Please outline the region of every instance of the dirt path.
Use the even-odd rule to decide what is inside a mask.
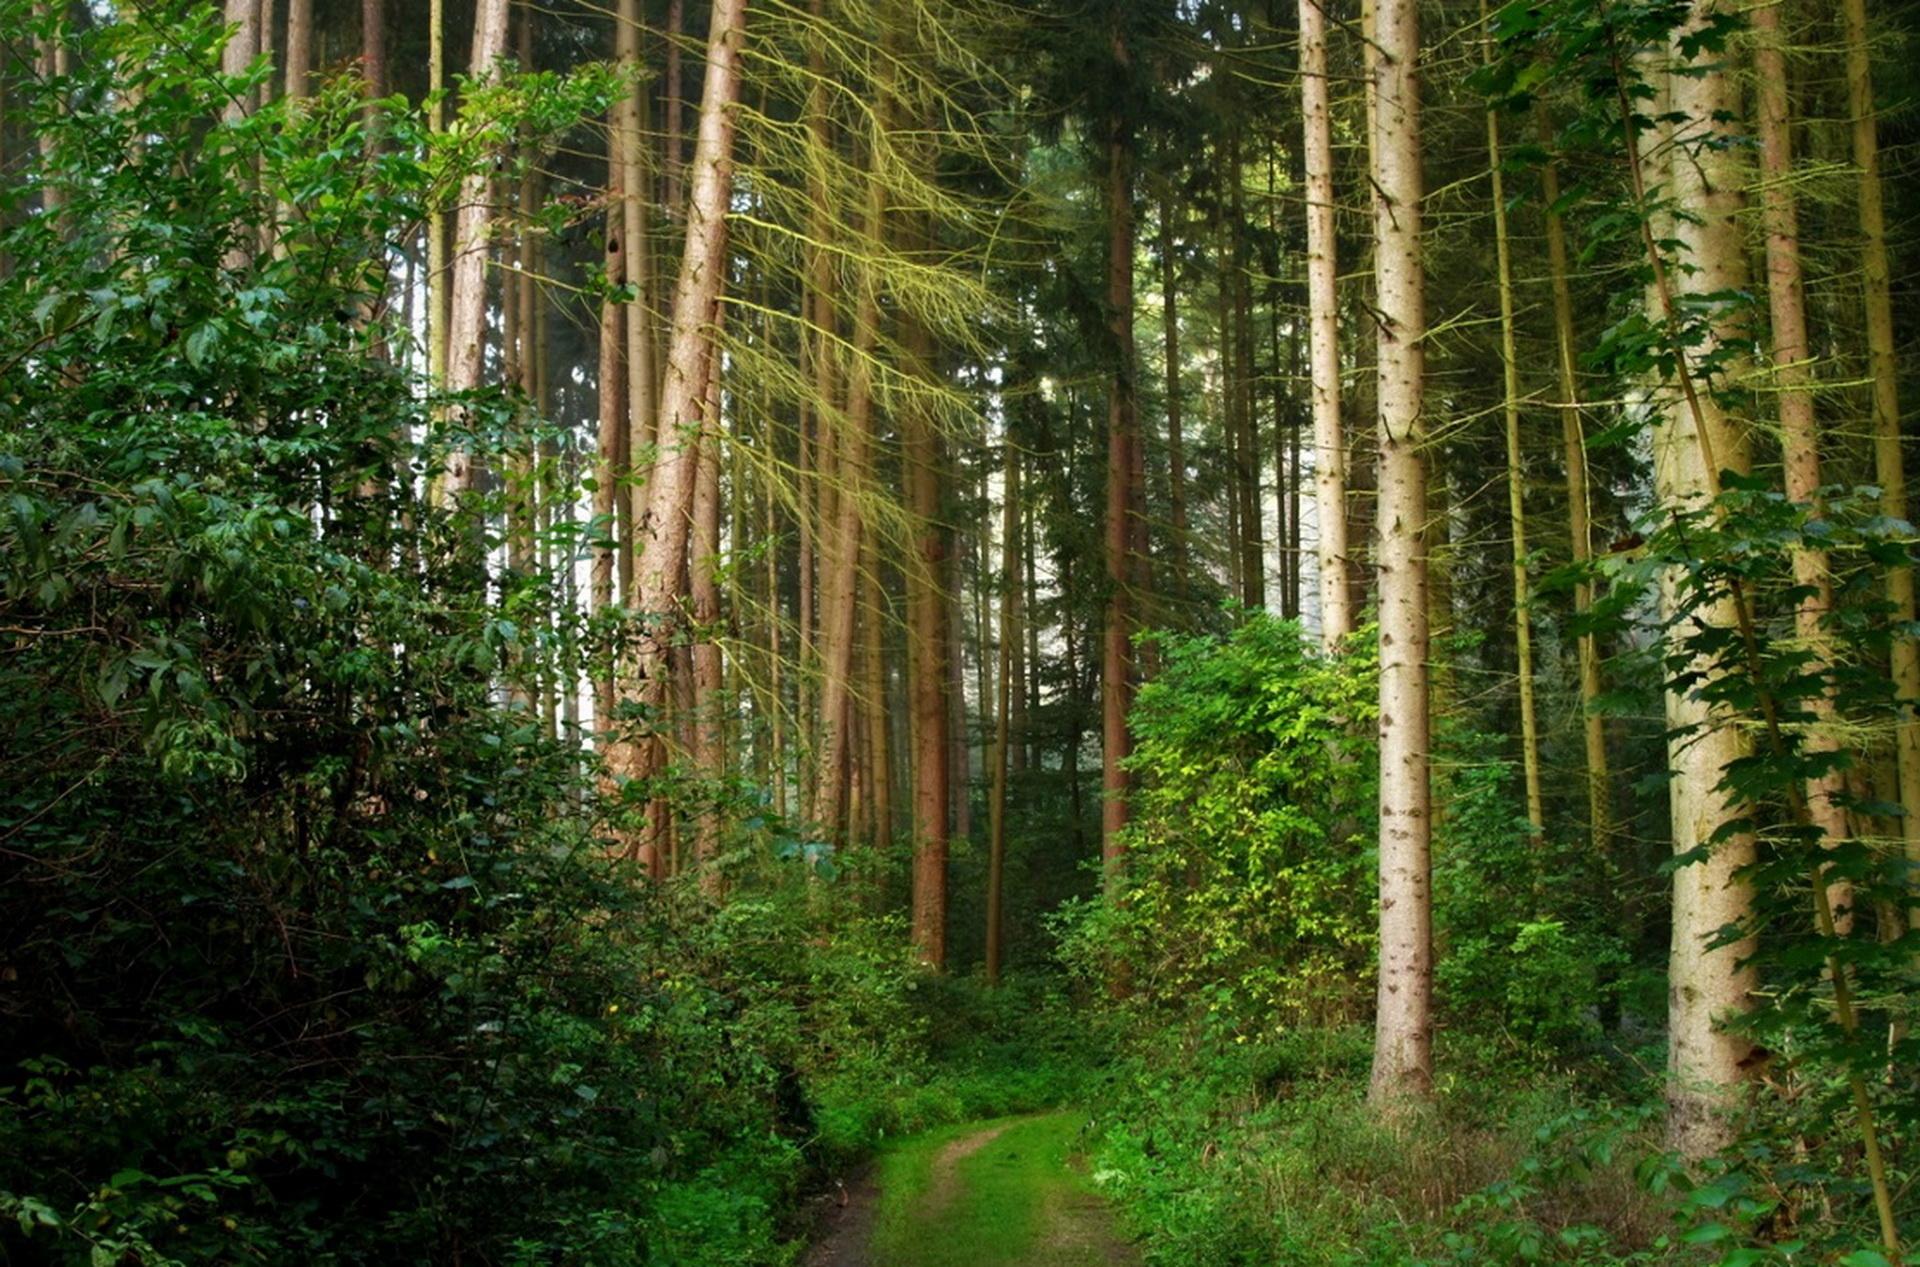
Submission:
[[[836,1194],[817,1241],[803,1262],[809,1267],[1130,1267],[1141,1262],[1138,1253],[1119,1236],[1108,1209],[1078,1163],[1081,1117],[1069,1111],[969,1125],[906,1141],[886,1151],[871,1172]]]

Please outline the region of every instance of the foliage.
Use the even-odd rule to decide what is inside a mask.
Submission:
[[[1311,648],[1298,625],[1253,613],[1227,636],[1159,635],[1160,673],[1142,688],[1130,720],[1136,743],[1130,765],[1138,781],[1121,891],[1115,901],[1083,906],[1067,918],[1064,952],[1071,965],[1099,979],[1115,973],[1126,980],[1130,1006],[1215,1036],[1245,1036],[1256,1029],[1350,1018],[1364,1008],[1371,929],[1369,827],[1375,764],[1367,759],[1374,694],[1371,658],[1364,650],[1327,658]]]
[[[1602,1038],[1602,1017],[1618,1015],[1621,982],[1630,972],[1630,957],[1612,910],[1595,910],[1580,901],[1582,872],[1593,869],[1595,861],[1532,831],[1514,796],[1512,765],[1497,757],[1494,736],[1443,732],[1434,800],[1445,809],[1437,821],[1433,879],[1437,945],[1436,1000],[1447,1017],[1543,1059],[1562,1058],[1593,1048]]]
[[[390,104],[374,125],[392,145],[370,148],[356,85],[331,84],[303,106],[222,120],[222,107],[253,81],[216,74],[222,28],[206,6],[161,4],[126,22],[67,32],[75,73],[37,113],[55,161],[36,171],[64,194],[41,211],[35,182],[12,192],[1,248],[14,273],[0,293],[0,743],[8,770],[0,802],[0,1258],[51,1263],[313,1262],[738,1263],[780,1259],[801,1181],[880,1136],[974,1106],[923,1091],[938,1074],[928,1003],[896,922],[866,914],[852,885],[809,883],[772,847],[776,826],[742,834],[737,898],[720,910],[693,892],[643,886],[604,856],[594,770],[574,742],[497,693],[502,677],[537,677],[584,635],[551,619],[558,576],[527,573],[496,608],[479,582],[480,516],[417,495],[451,443],[493,449],[525,413],[493,392],[466,399],[455,434],[422,384],[383,353],[407,335],[382,315],[373,267],[484,147],[420,155],[418,119]],[[605,83],[593,75],[534,83],[540,129],[601,108]],[[265,216],[298,207],[273,252],[258,246]],[[473,106],[528,116],[506,85]],[[557,524],[552,552],[569,566],[582,541]]]

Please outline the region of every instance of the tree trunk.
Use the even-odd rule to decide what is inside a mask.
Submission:
[[[1741,871],[1754,861],[1755,842],[1749,834],[1715,841],[1722,826],[1748,811],[1718,788],[1727,765],[1747,755],[1748,746],[1730,714],[1707,707],[1694,690],[1666,691],[1672,849],[1676,855],[1710,847],[1707,860],[1675,869],[1669,971],[1669,1144],[1689,1157],[1706,1156],[1731,1140],[1730,1111],[1751,1045],[1722,1023],[1744,1009],[1757,979],[1752,968],[1739,966],[1753,951],[1749,942],[1709,950],[1720,929],[1748,915],[1752,893]],[[1740,225],[1740,179],[1732,152],[1696,142],[1712,134],[1723,140],[1741,108],[1731,75],[1715,67],[1696,74],[1670,76],[1670,110],[1695,144],[1654,145],[1640,150],[1642,200],[1653,164],[1668,158],[1664,175],[1678,212],[1670,229],[1655,229],[1654,239],[1675,238],[1689,266],[1680,279],[1682,296],[1653,295],[1655,309],[1671,328],[1683,296],[1745,289],[1747,280]],[[1716,487],[1718,468],[1747,469],[1747,436],[1708,390],[1692,392],[1682,380],[1688,403],[1659,408],[1654,431],[1655,484],[1660,503],[1676,511],[1705,505]],[[1732,598],[1693,611],[1694,622],[1731,629],[1737,621]],[[1679,577],[1669,574],[1662,582],[1663,610],[1674,613]],[[1711,10],[1712,0],[1696,4],[1690,22],[1699,23]],[[1712,332],[1716,342],[1740,336],[1723,325]]]
[[[870,486],[869,456],[874,431],[872,365],[878,340],[881,279],[871,262],[858,269],[853,348],[847,376],[847,419],[834,464],[839,487],[824,544],[821,623],[821,758],[815,793],[815,817],[829,837],[843,831],[846,789],[853,762],[852,726],[854,721],[852,677],[860,590],[860,562],[864,529],[862,501]],[[887,191],[883,169],[887,158],[886,89],[882,88],[880,113],[872,132],[863,232],[868,251],[879,252],[886,237]]]
[[[386,0],[361,0],[362,70],[370,117],[375,103],[384,99],[390,90],[386,19]],[[310,52],[306,54],[306,61],[295,62],[291,33],[295,12],[305,12],[309,30],[312,0],[290,0],[289,21],[289,96],[293,95],[292,78],[296,64],[300,67],[302,76],[301,86],[304,92],[306,76],[311,66]]]
[[[946,530],[941,521],[941,493],[944,474],[940,438],[924,404],[910,401],[901,414],[904,475],[914,537],[914,557],[906,575],[910,677],[909,696],[913,788],[911,938],[922,959],[937,969],[945,964],[951,756],[946,577],[950,576]],[[907,369],[918,381],[931,371],[930,336],[924,324],[908,318],[903,335]]]
[[[1172,543],[1174,591],[1183,604],[1190,598],[1188,527],[1181,377],[1181,356],[1177,289],[1178,272],[1173,227],[1174,198],[1171,191],[1163,198],[1160,209],[1160,251],[1162,275],[1163,324],[1167,428],[1168,494],[1173,539]]]
[[[1107,590],[1104,617],[1101,679],[1103,759],[1102,858],[1108,891],[1117,892],[1123,851],[1120,835],[1128,820],[1127,794],[1131,778],[1123,765],[1131,749],[1128,717],[1133,695],[1133,610],[1132,517],[1137,513],[1129,495],[1132,491],[1136,420],[1133,347],[1133,289],[1132,138],[1122,119],[1110,119],[1107,143],[1108,283],[1107,304],[1113,366],[1109,389],[1107,436],[1108,451],[1104,549]],[[1123,35],[1114,33],[1115,60],[1124,68],[1130,59]]]
[[[1377,0],[1374,6],[1375,37],[1373,171],[1378,334],[1379,482],[1379,931],[1378,999],[1370,1098],[1378,1107],[1430,1093],[1432,1081],[1432,970],[1427,593],[1425,584],[1427,509],[1422,452],[1424,393],[1424,284],[1421,255],[1421,150],[1419,125],[1417,0]]]
[[[666,442],[657,432],[657,383],[655,374],[648,216],[649,184],[644,162],[645,146],[643,101],[647,89],[641,78],[639,0],[619,0],[616,27],[616,59],[632,78],[630,90],[615,107],[618,144],[622,169],[623,275],[632,292],[625,318],[629,421],[628,451],[637,468],[654,445]],[[629,522],[642,522],[652,482],[638,478],[638,470],[622,492],[629,501]]]
[[[702,797],[693,831],[694,856],[703,891],[714,897],[722,892],[722,876],[713,865],[721,844],[720,785],[725,772],[723,714],[723,660],[719,641],[720,598],[716,575],[720,549],[720,479],[721,393],[719,356],[708,354],[706,361],[697,474],[693,505],[689,592],[693,629],[692,663],[693,709],[693,766],[712,794],[711,802]]]
[[[1779,7],[1761,4],[1749,13],[1755,36],[1754,64],[1761,152],[1761,200],[1766,239],[1767,290],[1772,334],[1773,387],[1777,395],[1786,496],[1798,504],[1818,504],[1822,482],[1796,209],[1792,186],[1793,167],[1788,80]],[[1833,607],[1827,551],[1803,546],[1793,551],[1794,582],[1803,592],[1795,613],[1796,631],[1811,655],[1805,671],[1827,675],[1833,666],[1832,637],[1825,623]],[[1847,837],[1845,774],[1836,769],[1806,783],[1808,813],[1829,848]],[[1833,732],[1835,705],[1830,688],[1806,701],[1816,723],[1803,740],[1807,752],[1832,753],[1840,748]],[[1841,928],[1851,927],[1852,886],[1837,882],[1828,886],[1829,899]]]
[[[435,388],[443,388],[446,382],[449,315],[449,286],[446,215],[442,200],[436,197],[430,204],[425,230],[427,241],[427,345],[429,383]],[[446,131],[444,89],[446,81],[444,0],[429,0],[428,132],[434,136]]]
[[[704,94],[692,169],[686,238],[675,292],[670,349],[659,411],[661,441],[646,516],[635,532],[640,546],[635,606],[645,624],[628,671],[635,695],[651,716],[659,716],[666,701],[668,651],[681,627],[680,584],[687,567],[689,526],[697,474],[697,458],[707,421],[703,404],[709,362],[716,356],[714,334],[727,261],[727,215],[732,193],[732,157],[741,47],[746,15],[746,0],[716,0],[712,14]],[[643,776],[652,772],[654,746],[624,741],[610,762],[618,775]],[[664,859],[648,858],[649,869],[657,874]]]
[[[1585,450],[1576,366],[1576,344],[1564,228],[1557,206],[1561,196],[1557,165],[1550,158],[1541,168],[1561,407],[1562,440],[1572,560],[1578,574],[1573,593],[1576,618],[1584,618],[1593,603],[1593,587],[1584,574],[1592,551]],[[1589,631],[1577,639],[1590,839],[1594,855],[1608,870],[1612,867],[1610,787],[1610,770],[1604,718],[1597,708],[1602,689],[1598,640]],[[1539,117],[1542,149],[1550,149],[1551,129],[1543,105]]]
[[[462,178],[456,212],[447,333],[446,388],[452,393],[471,392],[481,384],[486,327],[487,265],[491,225],[490,172],[483,162]],[[508,0],[478,0],[469,70],[471,81],[478,83],[490,78],[496,62],[506,53]],[[478,473],[471,452],[460,446],[449,457],[445,483],[449,495],[457,496],[473,490]]]
[[[1019,473],[1015,446],[1010,435],[1003,441],[1002,582],[995,740],[992,759],[985,945],[985,975],[989,985],[1000,982],[1003,951],[1003,891],[1006,843],[1013,670],[1012,649],[1019,636],[1015,620],[1019,584],[1018,527]]]
[[[1317,528],[1316,552],[1322,645],[1330,651],[1354,630],[1347,570],[1346,444],[1341,421],[1335,210],[1332,174],[1331,112],[1328,87],[1326,28],[1322,0],[1298,0],[1306,193],[1310,366]]]
[[[1522,762],[1527,819],[1537,841],[1545,830],[1538,728],[1536,714],[1524,500],[1525,480],[1521,424],[1521,393],[1515,331],[1514,290],[1498,111],[1490,110],[1485,113],[1496,252],[1496,279],[1499,301],[1504,420],[1518,703],[1520,715]],[[1487,21],[1487,0],[1481,0],[1481,21]],[[1490,65],[1493,51],[1490,37],[1484,52]]]
[[[309,94],[309,81],[312,65],[312,0],[287,0],[283,97],[289,101],[304,100]],[[362,74],[371,81],[371,71],[364,53],[365,34],[367,27],[363,5],[363,51]]]
[[[589,602],[592,615],[604,612],[616,603],[617,526],[617,490],[626,478],[627,411],[625,406],[624,307],[610,300],[602,303],[600,313],[597,381],[598,427],[593,469],[592,507],[595,521],[602,526],[594,535],[607,543],[595,546],[591,564]],[[620,176],[617,142],[610,130],[604,259],[608,278],[618,276],[623,225],[618,215]],[[610,660],[594,666],[595,727],[604,733],[610,730],[615,701],[615,671]]]
[[[1842,0],[1847,48],[1846,65],[1853,159],[1859,172],[1858,215],[1862,241],[1862,280],[1874,431],[1875,482],[1881,487],[1881,513],[1903,521],[1908,514],[1898,394],[1899,364],[1891,304],[1890,277],[1865,0]],[[1895,737],[1903,834],[1908,860],[1920,869],[1920,642],[1904,631],[1894,638],[1890,657],[1894,689],[1903,709]],[[1916,616],[1914,573],[1910,566],[1889,569],[1885,583],[1895,630],[1910,631]],[[1908,919],[1920,925],[1920,880],[1916,882]]]

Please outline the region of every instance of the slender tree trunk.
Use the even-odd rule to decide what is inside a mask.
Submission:
[[[1173,220],[1175,201],[1171,191],[1163,198],[1160,209],[1160,258],[1162,273],[1163,328],[1167,425],[1168,494],[1173,540],[1172,544],[1174,591],[1183,605],[1190,597],[1189,540],[1183,422],[1182,366],[1178,306],[1178,270]]]
[[[1133,277],[1132,138],[1122,119],[1111,119],[1107,144],[1108,282],[1107,304],[1113,363],[1109,392],[1107,435],[1108,448],[1105,535],[1106,598],[1101,672],[1103,764],[1102,860],[1109,891],[1117,891],[1123,849],[1119,836],[1129,817],[1126,799],[1131,779],[1123,765],[1131,749],[1128,717],[1133,695],[1133,566],[1130,556],[1134,507],[1131,502],[1136,422],[1133,340]],[[1131,60],[1123,35],[1114,33],[1115,60],[1124,68]]]
[[[1692,688],[1666,691],[1672,848],[1677,856],[1711,847],[1705,861],[1675,868],[1669,970],[1669,1144],[1691,1158],[1707,1155],[1731,1140],[1730,1112],[1751,1045],[1723,1023],[1745,1008],[1757,975],[1741,963],[1753,953],[1750,941],[1710,950],[1721,929],[1747,916],[1752,894],[1743,870],[1755,859],[1754,839],[1744,833],[1716,840],[1723,826],[1748,812],[1718,787],[1727,765],[1746,756],[1749,747],[1732,717],[1700,700]],[[1679,295],[1668,295],[1657,272],[1651,306],[1671,328],[1683,297],[1744,289],[1747,279],[1740,226],[1740,181],[1732,152],[1698,143],[1716,134],[1723,141],[1741,108],[1731,76],[1717,68],[1666,77],[1671,112],[1687,132],[1672,144],[1637,147],[1640,204],[1661,173],[1680,213],[1649,236],[1676,239],[1687,263]],[[1655,485],[1661,505],[1679,511],[1709,503],[1721,468],[1747,469],[1747,436],[1709,391],[1695,392],[1682,378],[1685,406],[1664,402],[1657,412],[1654,439]],[[1732,629],[1737,620],[1733,599],[1727,598],[1693,611],[1694,624]],[[1663,577],[1663,610],[1671,615],[1677,608],[1679,576]],[[1716,342],[1741,337],[1723,322],[1712,333]],[[1694,7],[1689,25],[1705,20],[1713,0]],[[1691,631],[1678,629],[1669,638],[1685,638]],[[1664,174],[1653,170],[1665,158]]]
[[[872,362],[878,336],[881,280],[873,266],[860,268],[853,337],[854,346],[847,380],[847,421],[835,461],[839,487],[825,552],[823,581],[821,725],[822,755],[815,793],[815,817],[829,835],[842,832],[847,781],[851,773],[854,692],[851,683],[856,633],[864,498],[870,486],[869,456],[873,432]],[[887,155],[885,101],[889,93],[883,88],[881,114],[872,133],[863,232],[870,251],[879,251],[884,241],[887,207],[884,165]]]
[[[456,214],[447,332],[446,388],[452,393],[474,391],[481,383],[486,328],[487,264],[492,217],[489,170],[482,164],[462,178]],[[469,76],[477,83],[490,77],[496,62],[506,53],[508,0],[477,0]],[[445,480],[449,495],[457,496],[472,490],[478,474],[472,453],[458,446],[449,457]]]
[[[1525,479],[1521,423],[1521,394],[1515,330],[1514,289],[1498,112],[1491,110],[1485,113],[1496,252],[1496,278],[1499,302],[1507,480],[1518,703],[1520,713],[1522,764],[1528,822],[1536,838],[1544,831],[1544,816],[1538,727],[1535,707],[1532,638],[1524,502]],[[1490,65],[1494,54],[1489,40],[1484,55]],[[1481,20],[1487,21],[1487,0],[1481,0]]]
[[[1331,111],[1328,86],[1325,0],[1298,0],[1306,193],[1310,366],[1317,529],[1316,552],[1322,646],[1332,650],[1354,629],[1347,576],[1346,444],[1341,421],[1335,210],[1332,174]]]
[[[1584,618],[1593,603],[1593,587],[1584,574],[1592,552],[1585,449],[1576,366],[1576,342],[1564,227],[1558,208],[1561,195],[1557,165],[1550,158],[1542,167],[1543,196],[1561,404],[1562,442],[1572,560],[1580,577],[1575,583],[1573,596],[1576,618]],[[1604,867],[1612,868],[1610,778],[1605,721],[1597,706],[1602,692],[1599,648],[1595,636],[1590,632],[1577,636],[1578,662],[1591,848]],[[1539,117],[1542,148],[1551,149],[1551,130],[1543,105]]]
[[[389,64],[386,25],[386,0],[360,0],[362,41],[361,72],[364,79],[370,118],[375,103],[386,98],[390,91]],[[292,86],[295,67],[299,67],[302,91],[306,89],[306,79],[311,67],[310,50],[302,55],[306,59],[296,62],[291,35],[295,12],[304,12],[307,16],[301,19],[307,26],[310,34],[312,0],[290,0],[289,21],[289,96],[294,95]]]
[[[312,0],[287,0],[285,54],[283,66],[284,81],[283,96],[289,101],[304,100],[308,95],[312,61]],[[372,78],[363,54],[362,75]],[[363,44],[367,25],[363,8]]]
[[[1019,636],[1015,620],[1019,584],[1018,529],[1019,476],[1016,450],[1009,435],[1003,443],[1002,590],[995,740],[992,759],[985,945],[985,976],[990,985],[1000,981],[1003,952],[1003,895],[1007,826],[1007,799],[1010,759],[1013,664],[1012,649]]]
[[[924,403],[910,401],[900,416],[908,505],[914,528],[914,559],[907,576],[913,817],[911,937],[922,959],[937,969],[945,964],[951,761],[948,599],[944,588],[951,571],[941,509],[941,490],[945,475],[940,438]],[[930,333],[920,321],[908,319],[903,334],[908,369],[918,380],[931,373]]]
[[[861,574],[863,639],[863,663],[862,702],[867,740],[866,763],[869,817],[867,838],[875,849],[887,851],[892,845],[893,804],[885,666],[887,605],[881,582],[881,557],[875,533],[863,533]]]
[[[1419,113],[1417,0],[1375,0],[1374,124],[1372,155],[1378,324],[1380,677],[1379,696],[1380,789],[1378,998],[1370,1099],[1380,1107],[1430,1092],[1432,1079],[1432,971],[1427,594],[1425,581],[1427,516],[1423,442],[1425,313],[1421,247],[1422,176]]]
[[[1898,393],[1899,360],[1895,337],[1867,16],[1865,0],[1841,0],[1847,46],[1846,69],[1854,164],[1859,172],[1858,211],[1869,371],[1872,383],[1875,471],[1884,515],[1904,520],[1908,513]],[[1902,712],[1895,739],[1904,843],[1909,861],[1920,869],[1920,643],[1909,632],[1896,635],[1891,650],[1892,678]],[[1911,630],[1916,614],[1914,572],[1909,566],[1889,569],[1885,583],[1895,629]],[[1908,920],[1920,925],[1920,880],[1916,880]]]
[[[589,602],[591,614],[601,614],[616,603],[618,491],[626,479],[625,443],[627,435],[624,306],[609,300],[600,307],[597,383],[598,427],[594,460],[593,515],[601,527],[594,535],[606,542],[595,546],[591,566]],[[618,213],[620,170],[616,141],[609,132],[607,220],[604,253],[607,275],[614,278],[621,266],[620,241],[624,228]],[[595,727],[603,733],[610,731],[615,701],[615,673],[611,660],[593,666]]]
[[[637,467],[654,444],[666,442],[658,433],[656,412],[658,387],[654,361],[655,341],[652,326],[648,206],[649,184],[644,162],[645,146],[643,103],[647,87],[641,80],[640,30],[641,22],[638,0],[619,0],[616,27],[616,59],[632,80],[630,89],[614,109],[622,173],[623,275],[632,292],[625,319],[629,420],[628,451]],[[622,490],[629,501],[629,521],[636,524],[643,520],[652,482],[633,479]]]
[[[746,8],[745,0],[715,0],[711,21],[704,95],[692,168],[686,239],[675,294],[670,348],[659,411],[661,441],[645,520],[638,526],[639,558],[635,605],[645,624],[629,671],[637,700],[656,717],[666,701],[668,651],[682,623],[678,589],[686,569],[699,448],[707,421],[703,404],[708,366],[716,354],[714,335],[726,266],[727,216],[732,190],[733,139]],[[616,773],[651,774],[652,749],[627,742],[611,763]],[[649,869],[657,874],[664,860],[648,858]]]
[[[684,32],[684,0],[668,0],[665,60],[662,93],[664,120],[664,202],[670,214],[677,214],[682,191],[683,143],[683,57],[681,42]]]
[[[709,353],[706,364],[693,510],[689,592],[693,630],[692,662],[693,712],[693,767],[715,794],[711,803],[701,805],[694,824],[693,847],[702,889],[711,896],[720,896],[724,881],[714,864],[721,843],[720,783],[725,773],[723,714],[724,667],[719,639],[720,597],[716,574],[720,550],[720,438],[722,430],[719,356]]]
[[[449,285],[446,214],[441,200],[437,198],[431,202],[426,225],[427,247],[427,349],[429,382],[436,388],[444,388],[447,378],[447,340],[449,324]],[[446,129],[444,89],[446,82],[444,0],[429,0],[428,130],[431,135],[442,135]]]
[[[1754,64],[1761,151],[1761,198],[1766,237],[1767,290],[1772,331],[1773,377],[1781,429],[1785,490],[1789,498],[1800,504],[1817,504],[1822,482],[1796,207],[1791,183],[1793,172],[1788,79],[1779,7],[1768,3],[1750,10],[1749,19],[1757,36]],[[1833,608],[1828,556],[1824,550],[1804,546],[1794,549],[1792,563],[1796,586],[1803,591],[1795,613],[1796,631],[1812,657],[1805,669],[1825,675],[1833,666],[1832,636],[1825,623]],[[1845,773],[1835,769],[1806,783],[1807,809],[1828,848],[1847,838]],[[1840,749],[1834,734],[1835,707],[1830,688],[1807,701],[1816,724],[1803,740],[1807,752],[1830,753]],[[1837,882],[1828,886],[1829,900],[1843,929],[1851,926],[1852,886]]]

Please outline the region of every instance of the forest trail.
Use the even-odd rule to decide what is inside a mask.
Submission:
[[[807,1267],[1105,1267],[1140,1263],[1139,1254],[1118,1235],[1109,1212],[1077,1160],[1081,1114],[1067,1111],[971,1123],[907,1140],[887,1151],[867,1177],[846,1191],[846,1199],[805,1261]]]

